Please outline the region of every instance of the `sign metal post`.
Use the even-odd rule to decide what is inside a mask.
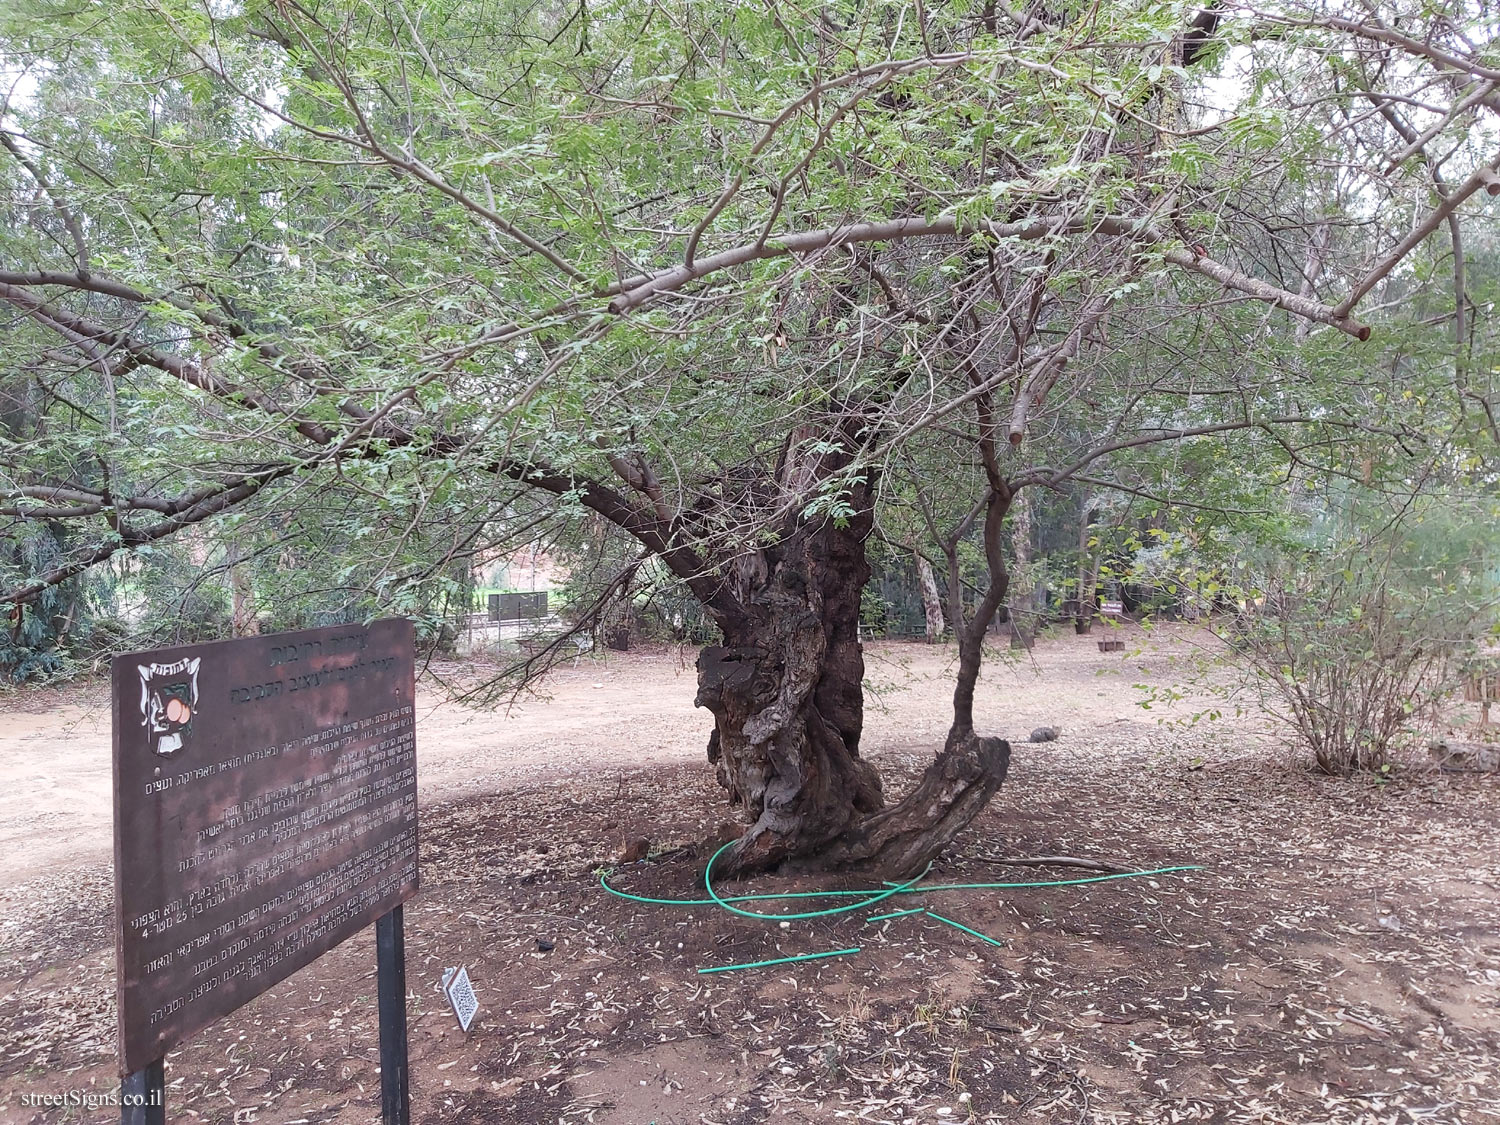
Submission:
[[[409,1125],[409,1085],[404,940],[402,907],[398,906],[376,921],[377,975],[381,1071],[382,1115],[384,1125]]]
[[[164,1060],[158,1059],[145,1067],[126,1076],[122,1081],[122,1125],[165,1125],[164,1084]]]

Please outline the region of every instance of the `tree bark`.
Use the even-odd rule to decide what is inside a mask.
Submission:
[[[926,639],[929,644],[941,641],[945,626],[941,595],[932,566],[923,556],[917,554],[916,561],[920,588],[926,622]]]
[[[873,480],[871,474],[850,484],[840,496],[853,515],[794,518],[776,543],[737,561],[739,606],[722,624],[726,642],[699,653],[697,702],[716,718],[707,753],[731,802],[742,806],[750,827],[715,864],[715,875],[728,878],[765,870],[859,870],[889,878],[920,872],[985,806],[1004,779],[1009,746],[956,728],[909,796],[886,807],[879,773],[860,755],[864,663],[857,631],[861,592],[870,575],[864,545],[873,525]],[[786,456],[777,477],[784,490],[797,477],[799,490],[848,467],[848,454],[825,452],[816,466],[797,465],[795,455]]]
[[[249,576],[243,568],[244,552],[238,544],[231,544],[228,550],[228,567],[232,599],[231,620],[231,636],[236,637],[250,636],[258,632],[258,626],[253,586]]]
[[[1015,498],[1012,531],[1013,552],[1016,562],[1015,573],[1020,589],[1010,603],[1011,648],[1031,649],[1036,629],[1035,578],[1031,564],[1032,515],[1029,497],[1022,493]]]
[[[1089,634],[1097,608],[1096,590],[1099,562],[1089,547],[1093,498],[1085,498],[1080,517],[1078,543],[1079,556],[1076,577],[1077,581],[1075,627],[1076,633],[1082,635]]]
[[[870,480],[855,482],[846,498],[856,514],[848,519],[794,517],[791,529],[775,544],[737,562],[740,607],[722,623],[725,645],[705,648],[699,655],[697,703],[716,717],[707,752],[720,783],[753,823],[715,869],[726,876],[773,868],[792,858],[815,853],[883,804],[879,774],[861,758],[863,657],[857,631],[861,592],[870,575],[864,544],[873,524]],[[845,467],[836,462],[819,467],[823,474]],[[796,452],[784,458],[783,480]]]

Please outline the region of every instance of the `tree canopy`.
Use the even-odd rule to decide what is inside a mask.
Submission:
[[[1409,409],[1384,419],[1375,400],[1438,373],[1439,363],[1381,366],[1386,351],[1353,348],[1378,319],[1413,327],[1406,300],[1447,287],[1454,306],[1448,380],[1468,407],[1489,410],[1473,361],[1486,326],[1445,274],[1463,275],[1462,208],[1497,182],[1492,15],[1482,6],[1375,16],[1333,4],[1213,11],[1211,36],[1182,4],[1064,5],[1023,15],[997,5],[794,7],[697,4],[57,4],[27,0],[4,17],[8,209],[1,293],[16,311],[9,359],[33,429],[5,451],[9,518],[77,520],[57,565],[10,579],[22,599],[96,561],[237,508],[292,510],[336,492],[379,495],[362,513],[396,534],[378,546],[397,584],[414,576],[400,543],[437,510],[461,529],[512,511],[507,478],[604,511],[659,553],[739,530],[671,526],[709,481],[743,460],[774,455],[784,435],[841,397],[879,401],[860,459],[878,462],[925,428],[968,421],[974,400],[990,395],[1006,444],[1031,436],[1006,476],[1043,484],[1109,470],[1104,450],[1173,431],[1313,419],[1323,426],[1421,423]]]
[[[421,611],[477,552],[607,527],[630,543],[598,585],[605,595],[648,559],[693,595],[734,646],[798,533],[854,531],[856,554],[809,545],[801,566],[837,556],[857,591],[870,537],[949,565],[948,611],[963,649],[954,730],[963,728],[985,631],[1011,591],[1002,530],[1019,497],[1072,488],[1087,525],[1092,495],[1125,494],[1206,518],[1253,509],[1288,475],[1402,482],[1428,471],[1475,472],[1474,449],[1495,438],[1491,197],[1500,189],[1500,56],[1489,2],[1382,6],[1312,0],[1258,4],[852,4],[336,0],[331,3],[18,0],[2,14],[0,294],[12,312],[0,393],[0,517],[15,546],[0,557],[0,597],[56,624],[90,571],[188,535],[203,564],[263,560],[283,602]],[[958,577],[960,548],[977,552],[982,576],[967,595]]]

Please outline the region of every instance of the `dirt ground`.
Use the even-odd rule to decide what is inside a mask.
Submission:
[[[702,899],[700,843],[728,816],[702,756],[708,716],[694,709],[690,652],[586,656],[508,714],[471,713],[424,687],[418,727],[423,891],[405,908],[414,1121],[491,1123],[1036,1122],[1500,1122],[1500,779],[1414,768],[1383,784],[1320,778],[1297,766],[1256,715],[1189,723],[1205,696],[1143,710],[1143,689],[1178,686],[1208,644],[1183,628],[1102,655],[1090,637],[1045,640],[1028,660],[987,666],[978,725],[1016,740],[1010,778],[991,808],[932,870],[926,884],[1070,880],[1088,871],[996,863],[1020,857],[1082,855],[1142,868],[1194,865],[1201,869],[1068,886],[933,890],[832,917],[781,923],[735,916],[717,906],[647,904],[607,894],[598,877],[642,897]],[[0,1122],[118,1121],[118,1110],[28,1110],[23,1093],[105,1092],[115,1087],[107,688],[91,684],[0,699]],[[362,934],[168,1055],[170,1120],[342,1125],[379,1119],[372,936]],[[872,645],[866,749],[898,794],[940,743],[949,711],[948,648]],[[483,1006],[470,1033],[461,1033],[437,989],[444,966],[467,964]],[[703,968],[858,947],[858,954],[707,975]],[[865,888],[832,880],[760,879],[744,891]],[[646,862],[615,866],[622,843],[644,835],[653,845]],[[1058,741],[1030,746],[1020,740],[1042,723],[1062,726]],[[746,904],[766,912],[809,909],[806,899]]]

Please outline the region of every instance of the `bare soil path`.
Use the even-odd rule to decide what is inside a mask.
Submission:
[[[603,651],[558,670],[536,694],[499,710],[474,710],[449,701],[431,680],[420,685],[417,729],[420,797],[427,804],[583,773],[702,761],[712,716],[694,707],[693,649],[622,654]],[[108,862],[111,854],[110,720],[107,682],[102,680],[57,690],[30,690],[0,697],[0,889],[66,865]],[[1185,634],[1154,642],[1148,655],[1099,654],[1094,639],[1069,637],[1042,645],[1033,657],[989,662],[978,715],[995,730],[1022,739],[1037,725],[1060,724],[1073,729],[1122,721],[1156,724],[1135,702],[1141,695],[1127,687],[1132,673],[1187,659],[1197,650]],[[952,648],[875,643],[868,647],[868,682],[873,689],[865,743],[872,751],[942,740],[950,713]],[[472,670],[451,664],[434,670],[446,681],[475,678]]]
[[[1197,651],[1195,634],[1173,630],[1123,654],[1100,654],[1091,637],[1048,640],[1023,664],[989,667],[982,693],[982,722],[1016,740],[1044,722],[1064,728],[1057,743],[1017,746],[1010,780],[988,812],[932,873],[934,882],[1020,882],[1082,873],[993,866],[993,858],[1066,853],[1204,870],[1079,886],[934,893],[890,907],[926,907],[993,938],[988,944],[921,912],[870,924],[867,911],[781,926],[698,906],[653,906],[604,894],[594,871],[635,835],[654,842],[650,860],[614,871],[615,883],[651,897],[701,897],[699,843],[726,814],[702,756],[707,716],[691,709],[692,669],[667,652],[585,660],[510,714],[477,716],[429,697],[418,726],[423,795],[423,891],[406,910],[415,1119],[423,1124],[887,1122],[1477,1122],[1500,1121],[1500,784],[1491,776],[1413,772],[1385,785],[1318,778],[1288,764],[1261,728],[1244,719],[1161,727],[1133,684],[1170,688]],[[23,1092],[108,1091],[114,1080],[106,725],[92,718],[105,704],[87,688],[10,699],[0,736],[0,1122],[117,1120],[108,1110],[24,1110]],[[178,1118],[224,1125],[373,1122],[378,1107],[371,941],[363,934],[229,1017],[167,1059]],[[871,710],[866,744],[897,793],[941,740],[948,712],[947,652],[922,646],[872,646],[870,679],[884,708]],[[474,1030],[462,1036],[435,990],[443,966],[467,963],[483,1004]],[[707,967],[856,946],[858,956],[705,976]],[[755,891],[824,888],[829,882],[764,879]]]

